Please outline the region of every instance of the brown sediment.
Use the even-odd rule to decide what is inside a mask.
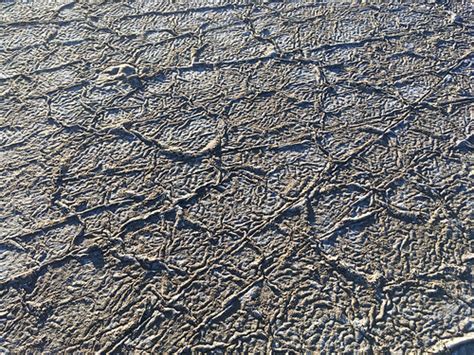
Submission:
[[[160,1],[42,4],[3,3],[0,10],[0,351],[29,352],[236,352],[241,353],[270,352],[453,352],[472,341],[474,295],[472,291],[472,163],[473,139],[472,52],[473,8],[466,1],[378,5],[293,1],[200,1]]]

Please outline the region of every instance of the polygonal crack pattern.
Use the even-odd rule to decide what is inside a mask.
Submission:
[[[442,351],[454,339],[473,338],[472,266],[474,259],[471,230],[473,155],[472,27],[474,11],[468,1],[432,1],[390,5],[283,1],[156,1],[116,2],[107,0],[100,3],[76,1],[22,4],[7,1],[0,4],[0,343],[1,351],[205,352],[393,352]]]

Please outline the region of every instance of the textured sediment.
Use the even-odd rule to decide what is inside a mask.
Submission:
[[[455,350],[459,339],[468,346],[474,332],[472,279],[474,258],[472,235],[473,122],[473,6],[463,1],[382,5],[325,4],[301,1],[177,2],[73,3],[1,3],[0,10],[0,349],[8,351],[202,352],[398,352]]]

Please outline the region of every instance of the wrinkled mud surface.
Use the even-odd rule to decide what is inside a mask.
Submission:
[[[153,2],[122,3],[0,4],[0,349],[22,351],[235,351],[408,351],[428,349],[473,332],[472,264],[474,257],[471,240],[473,119],[472,71],[473,7],[460,0],[447,4],[373,6],[325,5],[300,1],[226,4],[217,1],[169,4]]]

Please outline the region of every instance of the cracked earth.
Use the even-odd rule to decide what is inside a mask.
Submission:
[[[472,232],[473,124],[473,7],[469,1],[428,1],[386,5],[325,4],[306,1],[172,1],[0,3],[0,352],[212,352],[320,353],[452,351],[474,339],[473,248]]]

